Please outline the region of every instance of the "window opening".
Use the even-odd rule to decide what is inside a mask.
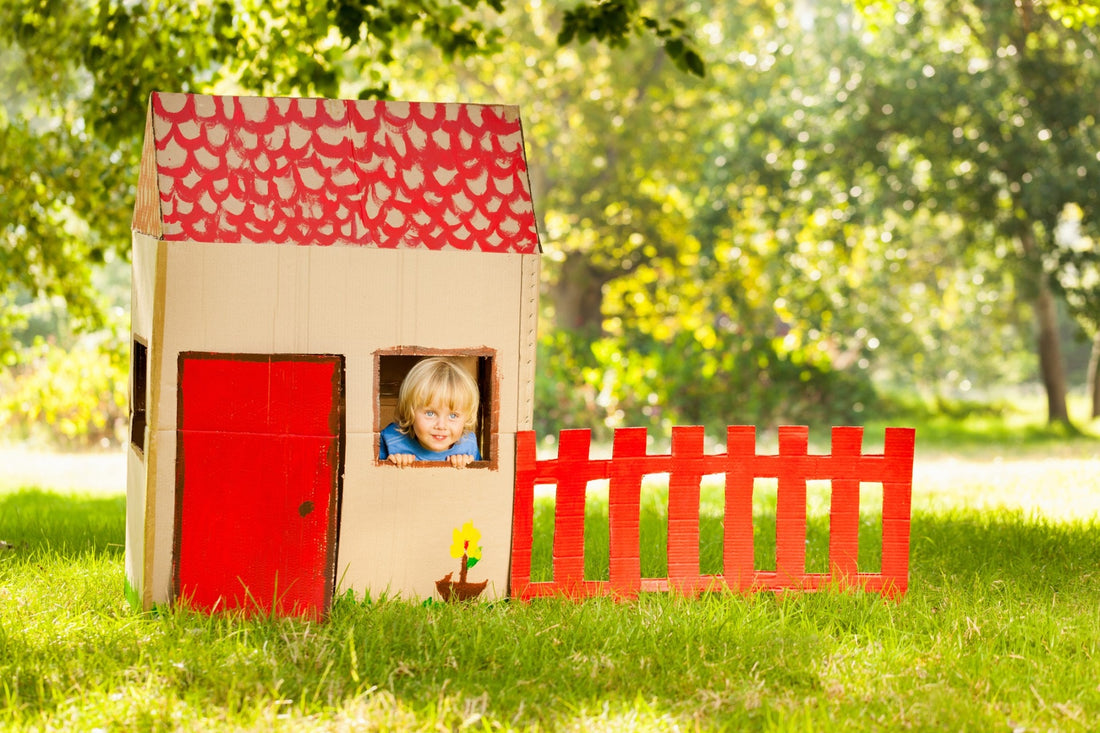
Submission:
[[[493,356],[491,352],[459,352],[429,351],[409,353],[406,349],[398,353],[378,353],[376,376],[376,431],[380,432],[384,427],[394,420],[400,387],[405,377],[416,363],[428,357],[446,357],[455,361],[468,371],[477,383],[479,392],[477,423],[475,433],[483,461],[472,465],[488,465],[496,460],[496,443],[493,439],[497,431],[497,412],[494,408],[498,399]]]
[[[130,401],[130,442],[139,451],[144,451],[144,437],[147,420],[147,381],[148,347],[143,343],[135,338],[132,345],[131,360]]]

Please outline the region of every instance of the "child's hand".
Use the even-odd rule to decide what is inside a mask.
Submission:
[[[392,454],[388,456],[387,460],[392,464],[402,468],[413,464],[417,460],[414,454]]]
[[[473,455],[467,454],[457,454],[449,457],[448,459],[453,467],[460,469],[471,463],[474,459]]]

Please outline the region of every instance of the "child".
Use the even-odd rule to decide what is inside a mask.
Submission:
[[[418,460],[446,461],[458,469],[481,458],[473,429],[476,425],[479,394],[477,384],[465,370],[449,359],[434,357],[419,361],[407,374],[400,387],[394,421],[382,431],[379,458],[401,467],[407,466]]]

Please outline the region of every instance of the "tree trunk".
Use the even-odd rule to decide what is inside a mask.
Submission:
[[[603,286],[606,281],[606,276],[591,266],[585,253],[577,252],[568,252],[563,263],[559,278],[553,292],[553,302],[555,310],[555,323],[558,328],[574,331],[582,331],[595,336],[602,332],[602,310]]]
[[[1055,299],[1045,272],[1039,275],[1039,291],[1035,306],[1038,330],[1040,373],[1047,396],[1048,408],[1048,421],[1052,423],[1057,422],[1072,427],[1068,412],[1067,401],[1067,385],[1063,360],[1060,346]]]
[[[1088,370],[1088,379],[1089,391],[1091,398],[1091,418],[1095,419],[1100,417],[1100,331],[1099,329],[1093,342]]]

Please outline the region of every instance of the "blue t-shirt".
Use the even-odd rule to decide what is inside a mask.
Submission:
[[[417,460],[434,461],[444,461],[451,455],[471,455],[478,461],[482,460],[478,447],[475,434],[471,431],[464,433],[458,442],[445,451],[431,451],[422,446],[413,435],[401,433],[396,423],[392,422],[382,431],[379,455],[379,460],[386,460],[390,454],[413,454]]]

